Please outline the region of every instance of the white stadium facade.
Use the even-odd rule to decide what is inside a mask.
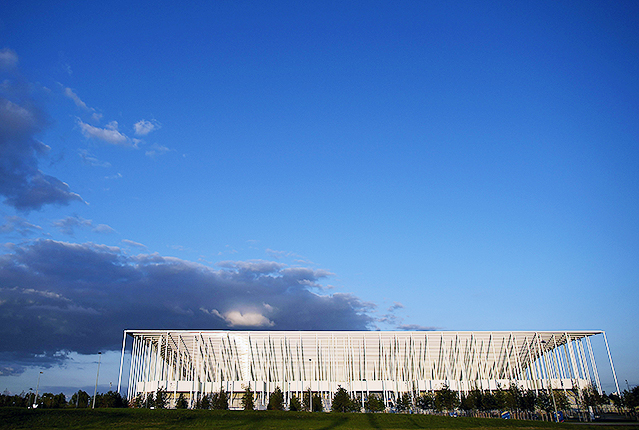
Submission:
[[[180,393],[192,403],[202,396],[223,390],[229,393],[231,408],[239,407],[242,394],[248,386],[255,392],[257,409],[266,408],[269,394],[279,387],[283,392],[287,403],[293,394],[300,398],[302,392],[309,389],[321,396],[326,406],[330,407],[330,400],[339,385],[362,399],[374,392],[382,397],[388,405],[404,393],[417,394],[441,389],[445,384],[454,391],[467,392],[473,389],[494,390],[516,384],[522,389],[545,390],[549,388],[569,390],[591,386],[602,393],[601,385],[591,342],[593,336],[603,336],[615,386],[619,389],[606,337],[603,331],[290,331],[248,331],[126,330],[124,334],[118,390],[122,387],[123,366],[128,338],[132,338],[127,398],[156,392],[160,388],[167,391],[172,406]]]

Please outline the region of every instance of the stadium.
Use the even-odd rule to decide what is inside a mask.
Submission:
[[[169,404],[173,406],[180,393],[192,404],[201,396],[224,390],[229,393],[231,408],[239,408],[243,391],[249,386],[254,392],[256,407],[265,410],[269,394],[279,387],[283,392],[287,403],[293,394],[300,398],[303,391],[312,390],[328,406],[339,385],[354,395],[365,399],[371,392],[381,396],[386,404],[392,404],[404,393],[416,394],[437,391],[446,386],[455,391],[466,392],[475,389],[494,391],[514,383],[525,390],[565,390],[582,389],[591,386],[602,393],[601,385],[590,338],[602,334],[616,387],[620,392],[605,332],[601,331],[266,331],[238,331],[124,330],[118,390],[122,387],[123,368],[128,338],[132,338],[127,398],[131,399],[164,389],[169,396]]]

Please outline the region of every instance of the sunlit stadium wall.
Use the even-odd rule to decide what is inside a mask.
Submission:
[[[332,395],[340,385],[353,395],[365,398],[371,393],[378,393],[387,402],[392,402],[404,393],[418,394],[422,392],[439,390],[446,385],[456,391],[467,392],[472,389],[491,390],[507,388],[514,382],[523,389],[542,390],[550,388],[568,390],[591,385],[601,393],[601,385],[590,338],[602,334],[608,347],[604,331],[512,331],[492,332],[406,331],[396,332],[374,331],[185,331],[127,330],[124,334],[118,391],[121,387],[122,370],[128,337],[133,338],[127,397],[131,399],[138,395],[152,393],[161,388],[167,391],[172,405],[181,393],[192,403],[200,396],[224,390],[231,394],[231,407],[239,407],[242,392],[249,386],[255,392],[258,409],[268,404],[268,395],[278,387],[284,392],[286,403],[294,393],[299,399],[303,391],[310,389],[329,403]],[[615,381],[614,366],[608,349],[608,356]]]

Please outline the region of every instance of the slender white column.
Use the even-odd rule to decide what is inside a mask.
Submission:
[[[589,337],[585,337],[588,349],[589,355],[590,360],[594,375],[596,386],[597,389],[599,393],[602,393],[602,388],[600,382],[598,373],[595,359],[592,348],[591,342]]]
[[[123,337],[123,342],[122,347],[120,364],[118,380],[118,386],[117,391],[119,395],[121,388],[121,381],[122,377],[123,365],[125,352],[126,340],[127,332],[128,331],[124,330]]]
[[[610,351],[608,344],[606,334],[604,330],[603,335],[609,360],[610,363],[613,376],[618,395],[621,395],[614,366]]]

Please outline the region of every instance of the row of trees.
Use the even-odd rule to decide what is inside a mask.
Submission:
[[[363,406],[365,411],[374,412],[384,411],[387,407],[400,412],[415,409],[440,412],[457,410],[486,412],[504,410],[527,412],[542,411],[549,413],[555,409],[564,411],[571,408],[571,401],[563,390],[545,391],[523,390],[514,383],[509,388],[492,391],[473,390],[466,394],[456,392],[445,386],[440,390],[430,393],[424,393],[414,397],[410,393],[405,393],[386,405],[380,395],[371,394],[365,398],[363,404],[361,397],[352,396],[340,386],[332,398],[331,410],[343,412],[360,412]],[[606,404],[613,405],[621,410],[634,411],[639,405],[639,387],[624,391],[621,396],[601,394],[591,386],[579,391],[569,392],[579,408],[587,409],[591,407],[595,409]],[[163,409],[169,406],[169,396],[165,390],[160,389],[155,393],[150,393],[145,396],[141,394],[129,402],[118,393],[112,391],[96,394],[95,407],[102,408],[139,407]],[[68,402],[64,394],[43,393],[37,397],[37,408],[62,408],[66,407],[87,408],[92,406],[94,400],[86,391],[80,390],[73,394]],[[288,411],[323,411],[324,406],[319,395],[309,389],[299,398],[294,394],[289,400]],[[192,407],[199,409],[229,409],[229,394],[222,390],[218,392],[201,396]],[[29,407],[36,401],[34,392],[12,395],[6,391],[0,395],[0,407]],[[272,410],[282,410],[286,409],[284,392],[278,387],[270,394],[267,409]],[[241,401],[244,410],[255,410],[255,395],[250,386],[245,388]],[[190,406],[185,396],[181,393],[174,406],[185,409]]]
[[[611,394],[606,397],[604,393],[603,399],[604,401],[607,399],[617,408],[621,410],[627,410],[636,413],[639,406],[639,386],[636,386],[630,390],[624,390],[621,396],[615,394]]]
[[[361,397],[351,395],[340,386],[332,399],[331,410],[343,412],[359,412],[363,409],[369,412],[383,411],[387,408],[400,412],[418,409],[425,411],[434,411],[441,412],[458,410],[483,412],[502,411],[525,412],[532,413],[540,410],[548,414],[556,410],[565,411],[575,407],[586,410],[590,407],[596,409],[603,404],[613,404],[631,409],[637,406],[639,399],[639,388],[635,387],[632,392],[625,392],[622,397],[602,394],[591,386],[581,390],[567,391],[561,390],[523,390],[516,384],[512,384],[506,389],[499,388],[493,391],[483,391],[476,389],[466,393],[459,393],[445,386],[440,390],[413,396],[409,393],[404,393],[394,400],[386,404],[381,396],[374,394],[367,396],[363,403]],[[303,393],[301,400],[294,394],[289,401],[289,411],[323,411],[322,399],[316,393],[312,393],[309,389]],[[269,397],[268,410],[285,410],[284,395],[278,386]],[[254,392],[247,386],[242,397],[242,405],[245,410],[254,410]]]
[[[62,393],[58,394],[48,393],[40,393],[36,400],[36,394],[32,392],[27,393],[23,392],[19,394],[13,395],[6,392],[0,395],[0,407],[32,407],[34,403],[40,408],[62,408],[67,406],[66,396]]]
[[[63,393],[55,394],[46,392],[38,395],[37,400],[34,392],[23,393],[12,395],[7,392],[0,394],[0,407],[31,407],[35,404],[37,408],[64,408],[68,407],[83,408],[93,407],[93,398],[83,390],[80,390],[71,396],[71,400],[67,401],[66,397]],[[105,393],[97,393],[95,401],[95,407],[105,408],[114,408],[127,407],[128,405],[125,399],[118,393],[111,391]]]
[[[404,393],[395,400],[386,405],[382,397],[375,394],[369,394],[362,403],[362,398],[358,396],[351,396],[345,389],[340,386],[332,398],[331,411],[348,412],[359,412],[363,409],[368,412],[377,412],[384,411],[387,406],[391,409],[402,412],[414,409],[428,410],[440,412],[458,410],[473,411],[484,411],[507,410],[533,412],[538,409],[547,412],[553,411],[556,404],[557,410],[565,410],[570,408],[570,403],[565,393],[560,390],[555,390],[550,395],[547,391],[522,390],[514,384],[506,390],[486,391],[474,390],[466,394],[460,394],[445,386],[440,390],[430,393],[425,393],[414,397],[409,393]],[[301,402],[295,394],[290,398],[289,411],[323,411],[323,405],[320,397],[309,389],[303,393]],[[284,395],[278,386],[270,395],[267,410],[285,410]],[[242,398],[242,405],[245,410],[254,410],[254,392],[247,386]]]

